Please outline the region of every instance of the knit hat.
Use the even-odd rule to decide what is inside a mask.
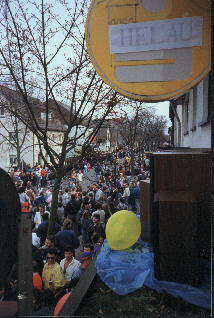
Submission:
[[[91,257],[91,253],[89,252],[83,252],[81,256],[81,260],[84,261],[82,260],[86,260]]]

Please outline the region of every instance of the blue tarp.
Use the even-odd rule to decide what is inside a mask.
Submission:
[[[203,283],[201,287],[197,288],[184,284],[157,280],[154,276],[154,254],[149,243],[140,240],[130,249],[123,251],[118,251],[110,249],[106,239],[102,248],[98,256],[95,264],[97,272],[100,277],[108,287],[112,289],[116,293],[120,295],[124,295],[132,292],[140,288],[144,285],[160,292],[164,290],[168,293],[176,297],[180,297],[192,304],[205,308],[211,308],[211,289],[210,282],[211,278],[210,269],[210,263],[203,260]]]

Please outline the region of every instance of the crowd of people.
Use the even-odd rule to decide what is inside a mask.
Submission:
[[[34,309],[38,309],[42,303],[49,304],[55,304],[67,292],[72,290],[91,261],[101,248],[105,238],[105,227],[111,215],[120,210],[127,210],[140,214],[140,191],[139,182],[150,177],[149,161],[146,157],[142,159],[137,158],[131,168],[129,155],[125,152],[120,151],[114,160],[100,164],[91,165],[85,161],[77,168],[72,169],[68,178],[69,182],[64,190],[59,191],[58,198],[57,220],[55,226],[55,231],[50,236],[48,228],[51,210],[51,202],[52,198],[51,187],[54,183],[54,170],[46,167],[37,166],[33,168],[28,167],[24,170],[16,169],[10,171],[10,175],[18,190],[22,212],[29,212],[32,216],[32,253]],[[9,288],[2,289],[4,295],[9,292],[10,297],[15,297],[17,274],[16,264],[14,264],[9,277]],[[84,188],[84,177],[92,168],[96,173],[96,182]],[[80,255],[76,257],[77,249],[81,251]]]

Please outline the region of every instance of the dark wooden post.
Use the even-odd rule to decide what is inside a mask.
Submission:
[[[17,219],[20,212],[20,206],[19,197],[16,188],[8,174],[4,170],[0,168],[0,227],[0,280],[5,283],[7,282],[13,264],[16,264],[17,258]],[[17,301],[0,301],[0,316],[4,317],[9,316],[13,316],[17,314]]]
[[[150,180],[144,180],[140,181],[140,212],[141,218],[140,216],[141,222],[141,237],[143,241],[147,241],[152,244],[151,222],[151,220],[152,214],[150,210],[151,196],[150,194],[151,190],[150,184]]]
[[[26,316],[31,315],[33,307],[32,286],[32,280],[33,276],[32,269],[32,231],[31,233],[32,226],[31,215],[28,213],[23,213],[19,215],[18,222],[18,316]]]
[[[212,0],[211,3],[211,68],[209,86],[209,99],[211,114],[210,113],[211,125],[211,150],[212,170],[211,174],[212,178],[212,182],[211,201],[211,212],[212,210],[211,219],[211,224],[213,225],[214,220],[214,0]],[[211,234],[212,240],[212,246],[213,248],[214,244],[213,226],[212,227],[212,236]],[[214,310],[214,302],[212,302],[211,315],[212,317]],[[214,264],[212,261],[212,274],[214,271]]]
[[[150,213],[152,213],[150,218],[151,222],[152,243],[155,256],[154,261],[155,276],[159,279],[189,284],[196,287],[200,284],[199,275],[199,268],[198,257],[211,259],[210,250],[211,211],[210,206],[211,182],[211,158],[210,154],[202,151],[198,152],[190,150],[179,152],[152,153],[152,163],[151,186],[152,204]]]

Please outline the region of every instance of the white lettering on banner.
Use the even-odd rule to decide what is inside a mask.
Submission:
[[[134,23],[113,25],[109,25],[110,54],[119,53],[137,52],[144,51],[167,49],[198,46],[202,46],[202,36],[203,16],[196,16],[194,17],[189,17],[154,21]]]

